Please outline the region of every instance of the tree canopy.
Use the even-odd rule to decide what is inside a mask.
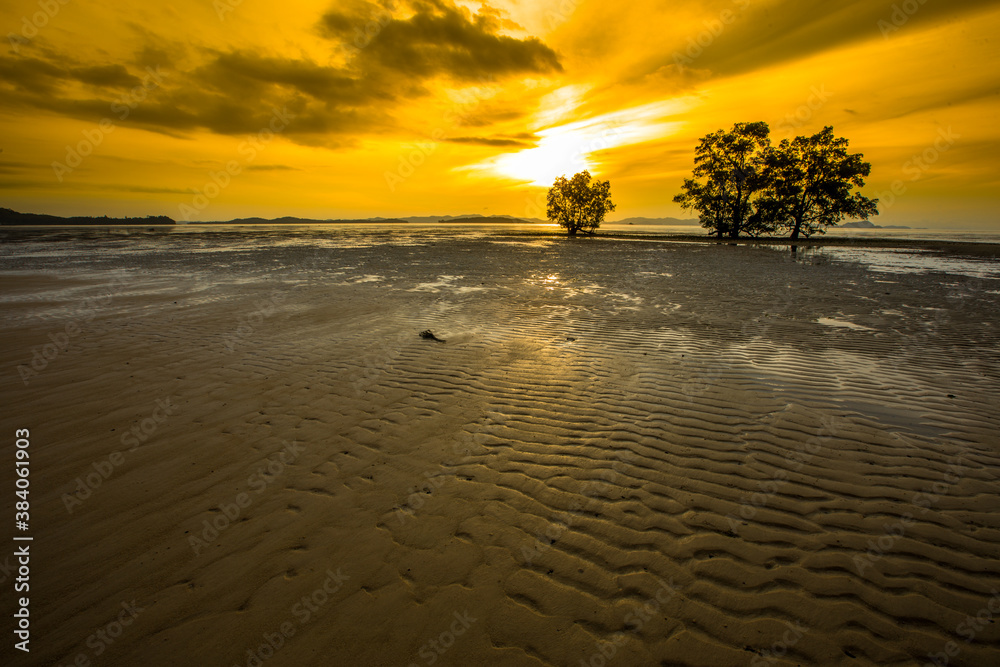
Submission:
[[[561,176],[556,179],[547,196],[547,217],[566,229],[570,236],[574,236],[580,231],[592,235],[604,220],[607,213],[615,210],[616,206],[610,200],[610,181],[592,181],[591,175],[587,170],[574,175],[571,179]]]
[[[791,140],[783,140],[777,148],[769,150],[765,158],[765,179],[767,184],[757,206],[777,229],[791,230],[791,239],[818,233],[825,233],[825,227],[834,226],[847,217],[865,219],[878,214],[877,201],[852,191],[853,187],[862,188],[871,169],[870,163],[864,162],[862,154],[847,153],[848,139],[834,137],[832,126],[828,126],[810,138],[801,136]]]
[[[866,219],[877,214],[877,202],[851,190],[855,187],[862,188],[871,168],[861,154],[848,154],[848,139],[834,137],[833,127],[827,127],[814,136],[783,140],[778,147],[771,147],[768,126],[765,122],[736,123],[731,131],[720,130],[702,138],[696,150],[693,178],[685,179],[681,193],[673,198],[684,208],[698,211],[702,225],[717,236],[737,238],[743,234],[754,236],[778,232],[791,232],[791,239],[824,232],[826,226],[834,226],[847,217]]]
[[[739,237],[752,213],[751,199],[764,185],[762,177],[764,156],[770,145],[768,124],[764,122],[736,123],[730,132],[721,130],[703,137],[695,152],[694,178],[684,180],[683,191],[673,199],[685,208],[699,211],[702,225],[719,236]]]

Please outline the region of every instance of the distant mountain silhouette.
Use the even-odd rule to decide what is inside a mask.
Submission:
[[[663,218],[632,217],[620,220],[612,221],[608,221],[607,224],[628,225],[658,225],[681,226],[699,226],[701,222],[697,219],[680,219],[667,217]]]
[[[126,225],[144,226],[149,225],[173,225],[177,223],[167,216],[148,216],[144,218],[111,218],[106,216],[100,217],[63,217],[39,214],[21,213],[5,208],[0,208],[0,225],[47,226],[66,226],[89,225],[93,226]]]
[[[274,219],[269,219],[258,217],[242,218],[223,221],[208,221],[187,224],[228,225],[306,225],[329,224],[441,224],[548,224],[548,220],[500,215],[487,216],[471,214],[455,216],[415,216],[396,218],[377,217],[362,219],[307,219],[288,216]],[[65,226],[88,225],[94,226],[123,225],[143,226],[148,225],[173,225],[179,224],[167,216],[149,216],[141,218],[81,217],[64,217],[16,212],[5,208],[0,208],[0,225],[51,226]],[[634,217],[606,223],[620,225],[699,225],[698,220],[690,219]]]
[[[416,216],[401,218],[389,218],[377,217],[362,219],[307,219],[288,216],[274,219],[255,217],[218,221],[197,222],[192,224],[227,225],[305,225],[328,224],[425,224],[452,223],[471,224],[494,223],[544,223],[544,220],[516,218],[509,216],[482,216],[478,215],[446,216]],[[145,225],[178,224],[171,218],[164,216],[151,216],[140,218],[83,217],[63,217],[39,214],[21,213],[5,208],[0,208],[0,225],[49,226],[102,225]]]
[[[892,225],[884,226],[876,225],[870,221],[864,220],[865,221],[850,222],[839,225],[840,228],[867,229],[912,229],[911,227],[905,226]]]
[[[498,224],[509,223],[518,224],[535,224],[548,222],[542,220],[527,218],[517,218],[510,216],[505,216],[501,215],[491,216],[471,215],[473,216],[455,217],[448,216],[440,218],[436,221],[443,223],[474,224],[487,224],[491,223]]]
[[[474,224],[497,223],[543,223],[547,221],[533,219],[517,218],[510,216],[487,216],[475,215],[453,216],[414,216],[398,218],[389,218],[377,217],[362,219],[327,219],[323,220],[286,217],[275,219],[253,218],[245,218],[226,221],[217,221],[191,224],[269,224],[273,225],[288,224],[298,224],[302,225],[317,224],[425,224],[451,223]]]
[[[236,219],[225,221],[197,222],[189,224],[245,225],[304,225],[327,224],[370,224],[374,223],[405,224],[406,219],[388,219],[384,218],[372,219],[306,219],[287,216],[282,218],[272,219],[266,219],[257,217]]]

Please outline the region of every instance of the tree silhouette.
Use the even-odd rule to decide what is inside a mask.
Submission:
[[[547,201],[547,217],[566,229],[571,237],[582,231],[587,234],[593,234],[604,219],[607,213],[615,210],[616,206],[610,200],[610,181],[593,181],[589,171],[583,171],[568,179],[564,176],[558,177],[548,192]]]
[[[780,229],[791,230],[791,240],[817,233],[825,233],[825,227],[834,226],[847,217],[866,219],[878,214],[877,201],[864,196],[859,192],[852,192],[852,187],[864,187],[864,178],[870,174],[871,165],[863,160],[863,154],[851,154],[847,153],[848,139],[834,137],[833,128],[829,126],[811,137],[800,136],[792,140],[783,140],[779,146],[768,151],[764,161],[767,186],[757,204],[758,216]]]
[[[737,239],[743,231],[759,233],[763,220],[758,217],[751,219],[753,195],[765,186],[763,175],[763,159],[770,145],[768,124],[764,122],[736,123],[731,131],[720,130],[702,138],[695,152],[695,166],[692,179],[685,179],[682,193],[675,196],[673,200],[684,208],[697,210],[703,226],[720,238],[726,235]]]

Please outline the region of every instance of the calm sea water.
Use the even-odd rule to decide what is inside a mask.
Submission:
[[[548,243],[562,238],[555,225],[501,225],[487,224],[468,226],[438,225],[346,224],[338,225],[188,225],[145,227],[0,228],[0,273],[49,271],[66,276],[71,271],[76,275],[141,265],[148,261],[176,261],[179,265],[201,255],[205,261],[247,268],[267,249],[373,248],[383,244],[425,246],[453,240],[494,242],[507,244]],[[980,278],[1000,278],[1000,263],[987,259],[954,257],[923,249],[897,248],[810,247],[804,241],[798,255],[803,258],[861,263],[876,271],[902,273],[937,272]],[[836,230],[836,236],[991,243],[1000,244],[1000,235],[973,231],[887,230],[846,230]],[[622,236],[639,235],[634,242],[650,242],[649,236],[669,237],[679,235],[700,235],[703,230],[697,226],[622,225],[611,223],[602,226],[602,231],[616,235],[614,239],[598,236],[594,241],[623,241]],[[774,245],[775,251],[787,251],[787,246]]]
[[[879,229],[867,230],[863,229],[835,228],[828,231],[826,236],[832,237],[915,240],[950,241],[985,243],[1000,243],[1000,232],[993,232],[971,229],[954,229],[950,230],[928,229],[911,229],[907,230]],[[614,223],[606,223],[600,228],[603,230],[627,234],[702,235],[706,233],[700,226],[691,225],[622,225]],[[815,235],[814,239],[824,237]]]

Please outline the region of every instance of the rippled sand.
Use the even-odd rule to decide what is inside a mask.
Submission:
[[[615,240],[542,238],[492,232],[421,239],[418,234],[260,239],[151,236],[136,247],[99,238],[55,253],[8,245],[2,272],[3,430],[32,429],[32,650],[15,664],[71,664],[82,654],[95,665],[471,665],[923,665],[935,655],[953,665],[1000,665],[1000,582],[1000,329],[1000,279],[936,273],[881,273],[828,257],[762,248]],[[81,329],[26,385],[17,371],[72,321]],[[429,328],[446,343],[419,338]]]

